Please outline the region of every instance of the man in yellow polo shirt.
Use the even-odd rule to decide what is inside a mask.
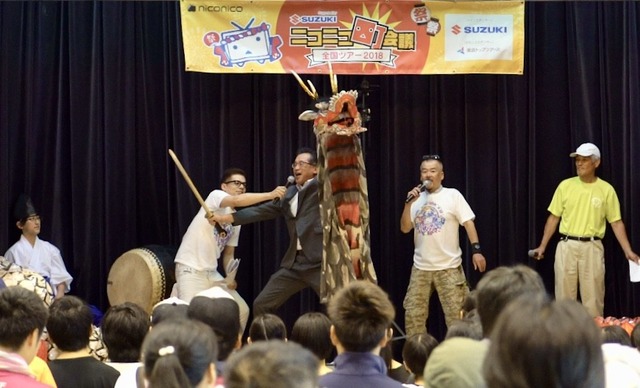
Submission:
[[[620,204],[615,190],[610,184],[596,176],[596,169],[600,163],[600,151],[593,143],[583,143],[569,156],[575,159],[577,176],[563,180],[557,188],[548,209],[550,213],[545,225],[541,243],[533,252],[537,259],[542,259],[548,243],[559,224],[560,240],[556,248],[554,268],[555,274],[555,299],[570,299],[577,300],[578,286],[582,303],[593,317],[603,315],[605,290],[604,281],[605,276],[604,249],[601,240],[604,236],[608,221],[627,259],[636,263],[640,260],[639,256],[632,250],[621,215]]]

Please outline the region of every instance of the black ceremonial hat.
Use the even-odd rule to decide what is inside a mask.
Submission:
[[[14,218],[19,221],[29,217],[30,216],[38,214],[29,196],[25,194],[21,194],[18,199],[15,205],[14,210]]]

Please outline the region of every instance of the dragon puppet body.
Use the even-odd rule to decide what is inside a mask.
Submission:
[[[318,170],[321,221],[323,229],[323,258],[322,263],[321,300],[324,304],[342,287],[354,280],[366,280],[376,283],[377,279],[370,255],[369,211],[366,173],[361,145],[357,134],[367,130],[361,126],[361,117],[356,104],[358,93],[354,90],[338,92],[336,77],[330,72],[332,90],[333,94],[328,101],[320,101],[312,83],[307,87],[297,74],[293,73],[304,90],[316,101],[314,110],[304,111],[299,117],[300,121],[314,121],[314,132],[317,138]]]

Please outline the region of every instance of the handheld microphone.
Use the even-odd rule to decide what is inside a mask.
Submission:
[[[419,187],[419,191],[422,192],[432,187],[432,181],[428,180],[424,180]],[[406,198],[405,203],[408,203],[416,197],[412,194],[411,194]]]
[[[285,188],[287,188],[294,184],[295,182],[295,177],[291,175],[289,177],[288,175],[287,181],[285,184]],[[280,198],[277,197],[273,199],[273,202],[274,204],[279,202]]]
[[[534,250],[532,249],[528,251],[528,255],[531,259],[532,258],[538,259],[539,257],[538,253]]]

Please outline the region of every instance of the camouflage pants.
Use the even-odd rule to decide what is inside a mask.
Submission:
[[[447,326],[449,326],[454,319],[458,318],[464,299],[469,292],[464,272],[461,266],[450,269],[435,271],[427,271],[419,270],[413,265],[409,284],[403,304],[405,311],[405,328],[407,336],[426,332],[426,323],[429,312],[429,300],[434,290],[437,292],[443,309]]]

